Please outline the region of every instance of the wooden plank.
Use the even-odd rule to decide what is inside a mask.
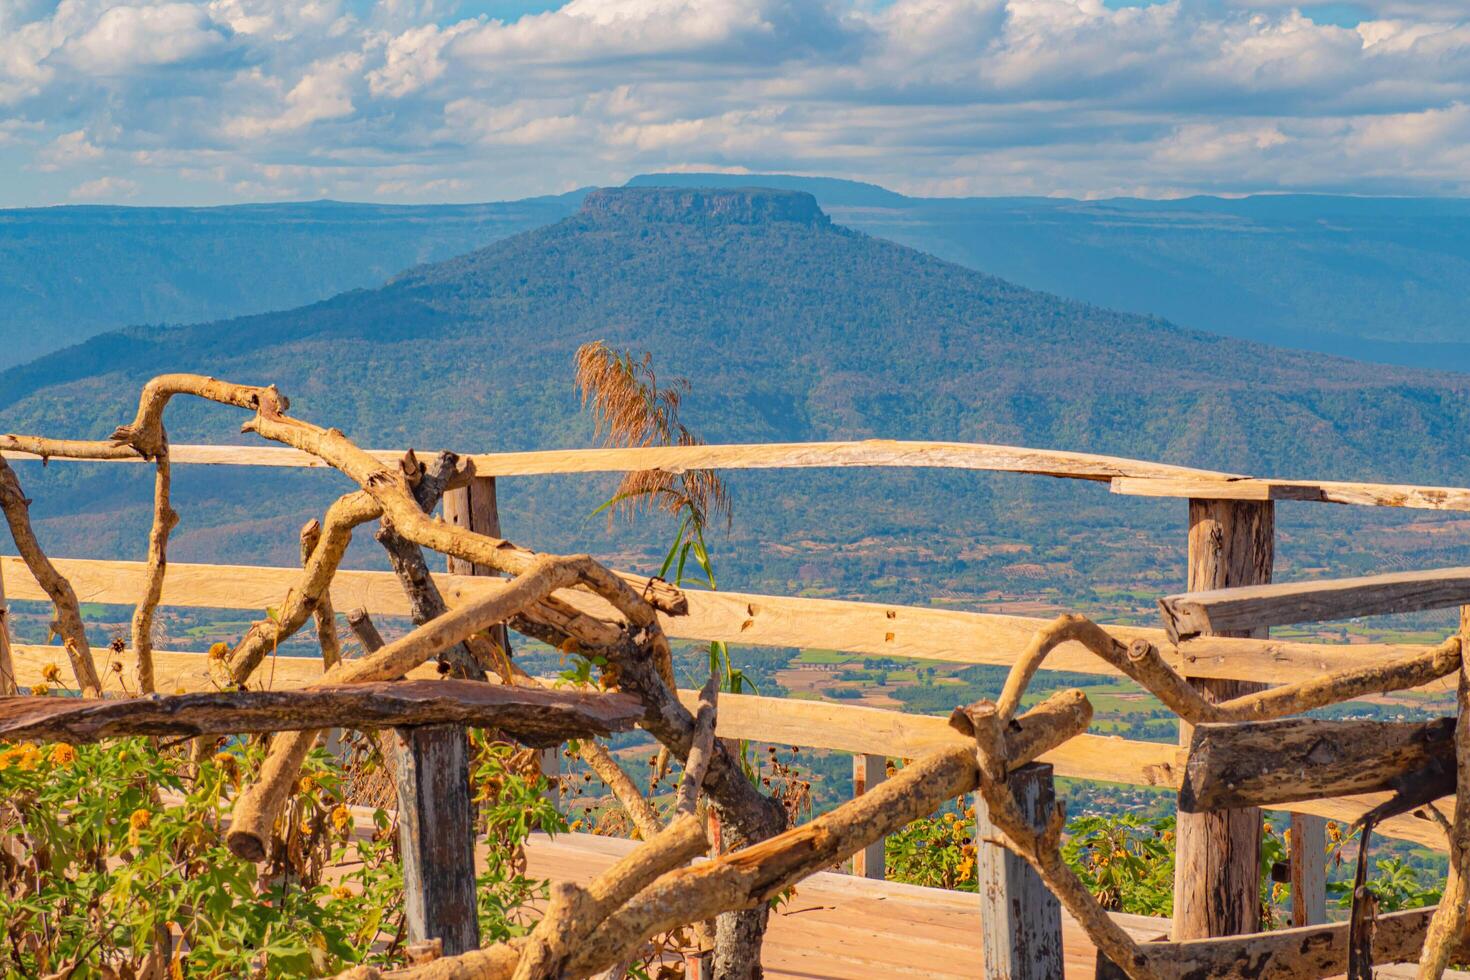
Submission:
[[[1306,501],[1351,505],[1458,511],[1470,510],[1470,492],[1468,488],[1329,481],[1292,480],[1241,478],[1222,481],[1205,477],[1147,477],[1119,476],[1111,481],[1111,492],[1124,495],[1171,498],[1200,498],[1263,501],[1271,500]]]
[[[679,639],[737,642],[747,645],[829,649],[853,653],[969,664],[1011,665],[1046,619],[865,602],[689,590],[689,615],[661,618],[667,634]],[[1423,646],[1375,644],[1316,644],[1263,639],[1199,637],[1171,647],[1163,629],[1108,626],[1123,643],[1141,637],[1159,645],[1166,661],[1192,678],[1262,679],[1285,683],[1424,650]],[[162,595],[165,606],[243,609],[260,613],[278,603],[299,578],[299,569],[258,566],[221,566],[170,562]],[[84,559],[55,559],[56,566],[71,582],[81,601],[130,605],[144,584],[145,563]],[[331,595],[335,609],[365,608],[374,615],[408,616],[409,604],[391,572],[344,570],[333,581]],[[1115,670],[1074,642],[1059,646],[1047,659],[1046,669],[1118,676]],[[0,556],[0,573],[7,577],[13,599],[46,601],[46,596],[21,560]],[[451,607],[481,595],[499,580],[448,574],[435,579]],[[583,592],[562,592],[559,596],[588,613],[609,612],[602,600]]]
[[[1161,478],[1188,477],[1223,480],[1233,475],[1187,467],[1093,454],[988,444],[874,439],[861,441],[574,449],[509,453],[460,454],[473,462],[480,477],[619,472],[653,469],[678,472],[694,469],[740,469],[862,467],[943,468],[1022,473],[1103,481],[1122,476]],[[321,468],[325,465],[316,457],[286,447],[254,445],[226,446],[175,445],[170,448],[171,463],[186,464]],[[390,465],[402,458],[404,450],[369,450],[372,455]],[[32,454],[4,451],[5,459],[35,459]],[[137,462],[131,459],[90,462]]]
[[[1173,940],[1183,940],[1255,932],[1259,925],[1259,854],[1262,832],[1262,813],[1256,808],[1242,808],[1190,814],[1181,811],[1177,817]],[[1274,503],[1191,499],[1188,506],[1188,562],[1187,587],[1194,590],[1256,584],[1270,581],[1274,560]],[[1261,689],[1265,685],[1235,680],[1201,680],[1196,685],[1207,700],[1222,701]],[[1190,744],[1191,726],[1179,721],[1180,744]]]
[[[942,717],[906,714],[861,706],[744,695],[722,695],[716,731],[722,737],[913,759],[946,744],[968,744]],[[1177,746],[1085,734],[1040,757],[1062,776],[1162,788],[1177,788],[1184,769],[1185,753]],[[160,691],[214,691],[206,654],[195,652],[155,651]],[[293,689],[320,681],[323,670],[319,657],[279,657],[263,666],[256,676],[260,683],[273,689]],[[1310,800],[1281,805],[1281,810],[1316,814],[1348,824],[1387,798],[1388,794],[1371,794],[1334,800]],[[15,644],[16,677],[22,689],[41,682],[46,665],[67,662],[59,647]],[[1438,851],[1445,850],[1445,839],[1436,824],[1410,815],[1392,818],[1375,828],[1382,835],[1413,841]],[[109,693],[137,693],[125,690],[120,679],[129,676],[130,651],[115,656],[123,671],[101,670],[105,690]],[[437,679],[435,664],[422,665],[407,676],[417,679]],[[680,699],[690,708],[697,704],[698,691],[680,690]]]
[[[676,472],[692,469],[745,469],[855,467],[939,468],[1024,473],[1109,482],[1113,493],[1151,497],[1250,500],[1296,500],[1356,505],[1463,511],[1470,510],[1470,488],[1356,482],[1268,479],[1103,455],[985,444],[884,440],[846,442],[725,445],[682,447],[611,448],[468,454],[482,477],[622,472],[655,468]],[[319,458],[289,448],[264,445],[176,445],[170,448],[174,464],[326,468]],[[369,450],[379,460],[392,465],[403,456],[403,450]],[[37,458],[22,452],[3,451],[6,459],[28,460]],[[88,462],[141,462],[137,458]]]
[[[1194,590],[1160,599],[1165,625],[1172,637],[1184,638],[1208,632],[1255,629],[1276,625],[1337,620],[1365,616],[1431,610],[1470,603],[1470,567],[1455,567],[1346,578]]]
[[[1326,892],[1326,852],[1327,840],[1326,819],[1318,816],[1297,813],[1291,815],[1289,856],[1292,915],[1292,926],[1321,925],[1327,923]]]
[[[981,896],[982,976],[988,980],[1051,980],[1064,974],[1060,902],[1025,859],[1007,848],[991,841],[1001,834],[990,821],[983,799],[975,793],[977,827],[978,891]],[[1032,762],[1012,772],[1008,780],[1024,817],[1037,832],[1045,829],[1056,806],[1052,766]]]
[[[631,730],[644,715],[640,703],[630,695],[527,688],[446,679],[364,683],[275,691],[220,691],[102,700],[22,695],[0,698],[0,738],[79,742],[129,735],[187,736],[259,733],[294,730],[458,724],[497,728],[527,744],[542,745],[574,737],[598,737]]]
[[[887,757],[860,753],[853,755],[853,797],[855,798],[876,787],[886,779]],[[886,876],[885,838],[881,838],[853,855],[853,874],[870,879],[883,880]]]
[[[468,744],[464,727],[451,724],[394,729],[397,740],[395,779],[397,793],[405,910],[410,943],[440,938],[446,957],[480,948],[475,881],[473,806],[468,778],[469,766]]]

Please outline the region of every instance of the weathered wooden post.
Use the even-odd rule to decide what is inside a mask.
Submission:
[[[853,754],[853,793],[854,799],[886,780],[886,757],[861,754]],[[886,878],[885,857],[885,841],[881,838],[856,853],[853,857],[853,875],[879,880]]]
[[[447,724],[395,729],[396,746],[394,774],[396,783],[407,925],[410,942],[441,939],[444,955],[456,955],[479,948],[479,936],[474,866],[475,829],[474,812],[468,777],[468,746],[465,728]]]
[[[1196,814],[1178,813],[1173,928],[1174,940],[1197,939],[1254,932],[1259,925],[1259,853],[1262,831],[1262,813],[1257,807]],[[1189,500],[1187,590],[1196,591],[1270,583],[1274,559],[1274,504],[1270,501]],[[1196,687],[1210,700],[1219,701],[1261,689],[1263,685],[1231,680],[1195,680]],[[1193,726],[1180,722],[1180,743],[1188,746]],[[1266,636],[1266,629],[1230,635]]]
[[[990,822],[983,799],[978,793],[974,796],[977,815],[976,839],[981,909],[983,978],[987,980],[1051,980],[1064,976],[1064,962],[1060,903],[1025,859],[1007,848],[985,841],[1002,835]],[[1032,762],[1012,772],[1008,779],[1023,814],[1035,829],[1043,829],[1056,805],[1052,765]]]
[[[1293,926],[1325,925],[1326,921],[1326,818],[1307,814],[1292,813],[1290,824],[1290,883]]]

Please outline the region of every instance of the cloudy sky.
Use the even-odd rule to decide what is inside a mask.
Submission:
[[[620,182],[639,171],[703,169],[845,176],[916,194],[1169,195],[1287,190],[1470,195],[1470,0],[1354,0],[1323,3],[1258,0],[547,0],[206,0],[202,2],[0,0],[0,207],[76,202],[217,203],[326,197],[397,202],[497,200]]]

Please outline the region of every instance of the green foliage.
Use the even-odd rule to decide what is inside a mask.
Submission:
[[[264,867],[236,858],[222,842],[230,796],[264,757],[258,743],[243,742],[194,766],[184,751],[159,749],[147,739],[124,739],[96,746],[13,744],[0,749],[0,920],[7,940],[0,948],[0,976],[17,980],[70,970],[77,979],[141,972],[151,950],[164,958],[156,964],[183,978],[326,976],[358,961],[397,962],[404,933],[402,881],[396,827],[380,809],[366,834],[354,835],[354,815],[342,800],[343,773],[337,758],[318,748],[309,758]],[[509,747],[480,738],[475,776],[488,835],[490,864],[479,880],[481,928],[488,941],[525,932],[527,905],[544,887],[521,874],[521,848],[530,830],[559,831],[565,826],[542,795],[543,779],[516,766]],[[171,959],[161,937],[175,939]]]
[[[973,892],[977,889],[977,847],[974,840],[975,814],[973,807],[960,807],[955,803],[934,816],[913,821],[885,839],[885,866],[888,879],[926,886]]]
[[[1160,916],[1172,915],[1174,862],[1175,824],[1174,818],[1146,820],[1124,814],[1115,817],[1087,816],[1073,821],[1068,827],[1068,835],[1062,850],[1063,856],[1101,905],[1108,910]]]

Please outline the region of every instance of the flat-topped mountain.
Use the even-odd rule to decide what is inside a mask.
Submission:
[[[137,329],[103,336],[0,375],[0,428],[99,437],[132,413],[139,385],[157,372],[195,371],[283,388],[300,416],[339,427],[365,445],[500,450],[586,446],[593,436],[571,385],[573,351],[591,338],[654,354],[661,374],[693,379],[685,420],[712,442],[895,437],[1000,442],[1139,456],[1240,472],[1463,482],[1470,425],[1469,377],[1371,365],[1218,337],[1039,293],[831,223],[806,193],[772,189],[599,190],[573,216],[450,260],[413,269],[377,290],[359,290],[295,310],[167,329]],[[1034,491],[997,498],[967,475],[847,475],[817,479],[808,472],[749,502],[744,527],[768,541],[794,529],[856,541],[980,519],[1001,535],[1014,533]],[[542,491],[507,508],[526,538],[549,547],[584,541],[599,525],[584,519],[605,487],[598,481],[561,481],[582,488],[564,497]],[[253,542],[279,551],[292,538],[232,530],[230,505],[216,500],[187,505],[181,549],[246,548]],[[192,405],[170,415],[173,441],[238,438],[239,413]],[[142,481],[124,492],[115,474],[95,488],[141,516]],[[261,495],[280,477],[232,472],[207,477]],[[51,533],[96,553],[96,530],[57,520]],[[842,503],[859,486],[887,502],[850,518]],[[754,552],[739,559],[750,578],[767,574],[775,557]],[[281,528],[307,515],[282,509]]]

